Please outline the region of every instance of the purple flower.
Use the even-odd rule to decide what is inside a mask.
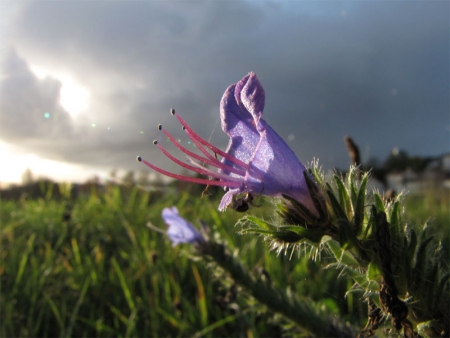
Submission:
[[[178,179],[195,183],[220,186],[227,190],[220,203],[219,210],[223,211],[233,202],[233,196],[242,193],[280,197],[284,194],[289,196],[306,206],[313,214],[318,215],[304,177],[306,169],[286,143],[262,118],[265,101],[265,95],[264,90],[255,74],[251,72],[236,84],[229,86],[223,95],[220,106],[220,114],[223,131],[229,135],[230,139],[226,152],[222,151],[200,137],[189,127],[185,121],[172,110],[172,114],[176,116],[191,139],[197,146],[204,156],[193,153],[182,146],[165,130],[159,126],[172,143],[186,154],[191,166],[175,158],[154,140],[163,153],[179,165],[193,171],[210,177],[211,179],[194,178],[171,173],[157,167],[139,157],[137,159],[151,168],[165,175]],[[214,171],[205,167],[201,163],[215,167],[219,171]],[[217,160],[217,155],[222,156],[221,160]]]
[[[174,246],[181,243],[187,243],[199,245],[205,242],[204,238],[194,226],[179,215],[177,208],[174,206],[171,208],[164,208],[162,212],[162,217],[164,221],[168,226],[167,234],[173,245]]]

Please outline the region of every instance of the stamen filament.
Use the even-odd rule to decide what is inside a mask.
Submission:
[[[203,157],[190,151],[178,143],[175,139],[171,134],[161,127],[160,130],[162,130],[164,133],[171,141],[177,148],[186,154],[200,161],[220,169],[228,171],[234,173],[243,177],[245,176],[245,171],[234,168],[230,166],[224,164],[215,158],[209,159]],[[194,139],[194,142],[200,150],[204,150],[202,146],[197,144]]]
[[[175,157],[168,152],[165,148],[158,144],[156,144],[163,153],[170,159],[174,162],[181,166],[185,168],[204,175],[209,176],[210,176],[217,179],[221,179],[225,181],[229,181],[242,182],[243,180],[218,173],[210,170],[193,161],[191,163],[196,165],[197,166],[192,166],[185,163]]]
[[[223,181],[211,180],[184,176],[166,171],[160,168],[153,165],[140,157],[138,157],[137,160],[143,163],[152,169],[166,176],[174,178],[180,180],[193,183],[209,185],[215,186],[230,187],[236,188],[241,187],[242,183],[231,181],[227,182]]]
[[[189,131],[185,128],[182,130],[185,130],[187,134],[190,138],[195,144],[200,151],[204,154],[211,160],[218,160],[210,154],[204,147]]]
[[[186,129],[186,130],[191,138],[191,139],[195,139],[199,141],[199,142],[210,149],[214,152],[234,163],[244,169],[247,170],[249,169],[249,165],[241,161],[221,150],[212,145],[197,134],[193,131],[181,117],[173,111],[172,115],[175,115],[180,122]]]

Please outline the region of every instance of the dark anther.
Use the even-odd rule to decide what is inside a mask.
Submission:
[[[182,126],[182,130],[186,130],[186,127],[184,126]]]
[[[136,160],[139,162],[143,161],[142,160],[141,156],[137,156]]]
[[[160,123],[158,126],[158,130],[162,130],[162,125]]]
[[[232,209],[233,209],[238,212],[244,212],[248,210],[250,204],[254,205],[252,202],[254,198],[252,194],[249,191],[244,197],[233,200],[232,207],[231,205]]]
[[[156,140],[154,140],[153,143],[155,145],[159,142]]]
[[[175,110],[172,108],[170,111],[171,114],[174,115],[175,115]]]

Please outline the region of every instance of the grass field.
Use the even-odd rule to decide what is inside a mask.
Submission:
[[[238,234],[239,228],[233,226],[243,214],[230,210],[225,213],[217,212],[218,196],[201,199],[198,193],[181,193],[171,190],[161,193],[111,185],[100,191],[94,187],[91,191],[74,199],[61,186],[62,198],[54,199],[48,186],[46,197],[33,200],[23,198],[18,201],[2,200],[0,205],[1,229],[0,273],[1,279],[1,336],[27,337],[70,336],[85,337],[108,336],[120,337],[169,336],[283,336],[302,335],[302,331],[285,319],[259,304],[237,285],[215,264],[204,260],[190,245],[181,245],[173,248],[167,237],[146,227],[147,222],[165,230],[160,214],[164,207],[176,205],[182,216],[198,225],[199,218],[209,225],[213,237],[225,243],[236,256],[257,275],[269,276],[273,284],[283,289],[288,287],[301,298],[307,299],[319,309],[341,317],[358,329],[364,327],[367,315],[366,306],[355,296],[343,297],[353,282],[344,278],[338,278],[338,271],[322,269],[318,263],[302,255],[278,255],[268,250],[268,244],[258,237]],[[424,196],[410,196],[407,200],[406,217],[420,223],[432,218],[432,224],[448,243],[449,203],[448,194]],[[251,212],[267,218],[272,217],[264,205],[259,208],[252,208]]]

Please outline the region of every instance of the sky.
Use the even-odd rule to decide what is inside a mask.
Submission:
[[[168,171],[180,172],[178,166],[166,158],[152,143],[154,139],[165,141],[157,127],[160,123],[186,146],[190,145],[178,122],[169,112],[172,107],[203,137],[222,149],[226,148],[228,137],[222,132],[219,117],[219,102],[226,88],[252,71],[256,73],[266,92],[266,103],[263,117],[286,141],[305,165],[317,158],[325,169],[348,167],[350,161],[343,140],[344,135],[350,135],[360,147],[364,162],[372,158],[385,159],[395,147],[407,151],[410,155],[437,156],[450,151],[449,62],[450,2],[444,1],[192,1],[0,1],[0,135],[0,183],[20,182],[22,173],[28,168],[36,175],[59,180],[82,181],[95,175],[105,179],[113,169],[119,172],[151,170],[135,160],[137,154]]]

